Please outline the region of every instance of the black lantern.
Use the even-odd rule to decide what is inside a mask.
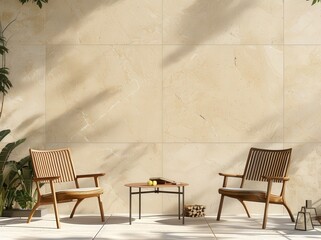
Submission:
[[[300,212],[298,212],[296,221],[295,228],[296,230],[300,230],[305,231],[314,229],[313,222],[312,224],[312,219],[310,213],[306,211],[306,207],[302,207]]]

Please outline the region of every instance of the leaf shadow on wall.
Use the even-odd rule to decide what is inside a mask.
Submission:
[[[68,21],[62,21],[54,15],[52,16],[57,19],[55,23],[60,27],[56,28],[50,28],[50,32],[46,36],[46,41],[54,41],[56,37],[62,35],[66,32],[70,31],[78,34],[77,30],[77,26],[79,26],[82,24],[86,24],[86,17],[91,16],[89,15],[98,10],[103,6],[109,7],[110,6],[121,3],[124,0],[108,0],[104,1],[90,1],[90,4],[86,4],[85,8],[76,6],[77,4],[66,2],[64,8],[70,8],[70,11],[73,15],[73,17],[68,17]],[[55,1],[49,2],[43,7],[49,9],[54,7],[49,5]],[[62,4],[61,2],[56,2],[56,7]],[[49,28],[46,24],[44,28]],[[98,35],[93,37],[99,37]],[[82,2],[82,6],[83,4],[85,2]],[[68,44],[68,39],[67,42]]]
[[[13,5],[12,9],[17,5],[20,7],[15,11],[8,8],[6,14],[1,15],[1,22],[5,25],[15,19],[11,26],[7,29],[6,33],[9,40],[9,44],[20,46],[21,44],[19,39],[15,43],[15,36],[19,30],[16,28],[26,23],[33,24],[34,19],[30,23],[26,21],[31,17],[25,12],[30,11],[29,8],[37,7],[30,4],[22,5],[18,3]],[[38,134],[45,131],[43,126],[39,127],[37,126],[41,120],[41,117],[38,113],[31,116],[29,114],[27,119],[21,119],[21,123],[17,127],[12,129],[12,138],[22,138],[14,135],[20,130],[19,135],[23,135],[23,137],[27,137],[27,142],[34,136],[39,137],[44,134]],[[23,80],[25,76],[33,76],[35,69],[30,69],[31,64],[27,63],[19,64],[18,65],[13,60],[9,67],[12,71],[16,70],[15,66],[22,68],[26,68],[27,71],[23,72],[23,75],[16,74],[13,80],[14,87],[18,84],[19,87],[13,88],[14,92],[13,100],[18,96],[23,95],[23,92],[32,91],[33,88],[29,81]],[[80,24],[79,18],[70,18],[69,21],[64,22],[60,22],[59,28],[51,29],[49,39],[53,36],[57,36]],[[87,5],[85,11],[80,12],[85,17],[103,6],[110,6],[114,4],[117,4],[123,0],[108,0],[106,1],[94,1]],[[76,111],[82,108],[81,104],[83,104],[83,108],[90,108],[95,105],[95,97],[98,102],[102,97],[98,90],[98,94],[78,104],[75,104],[74,108]],[[90,78],[89,71],[76,72],[82,77],[80,78],[75,77],[67,82],[69,92],[73,91],[73,87],[80,83],[79,79],[83,79],[84,79],[84,75],[88,74],[88,78]],[[46,24],[39,24],[46,20],[42,18],[42,14],[33,16],[33,18],[37,18],[37,27],[39,27],[38,31],[45,32]],[[19,109],[12,109],[14,110],[5,112],[4,119],[1,121],[15,117],[15,112],[19,111]],[[56,4],[49,1],[49,3],[44,5],[42,9],[38,9],[37,13],[39,13],[50,10],[51,4]],[[49,127],[60,121],[57,117],[50,122],[46,121],[46,127]],[[34,95],[35,101],[44,102],[43,96]],[[112,95],[116,93],[114,91],[106,90],[104,94],[108,97],[108,94]],[[59,118],[64,119],[68,119],[68,115],[62,114]],[[39,46],[38,51],[44,51],[45,47],[43,46]],[[31,104],[26,106],[29,107],[29,112],[34,112],[30,107]],[[66,8],[70,7],[68,3],[66,3]],[[44,45],[47,40],[42,40]],[[19,81],[19,83],[15,85],[15,81]],[[10,53],[6,58],[10,58]],[[31,10],[31,14],[35,14]],[[68,54],[68,52],[64,52],[64,54]],[[8,95],[9,99],[12,96]],[[41,36],[44,33],[40,33]],[[86,70],[86,66],[83,66]]]
[[[239,1],[237,5],[232,1],[211,0],[213,1],[195,1],[191,6],[184,10],[184,16],[179,25],[180,27],[180,35],[191,44],[180,45],[176,51],[165,58],[163,63],[165,68],[166,67],[179,60],[195,49],[196,45],[204,43],[209,38],[220,34],[228,28],[231,23],[237,21],[238,19],[254,1]]]

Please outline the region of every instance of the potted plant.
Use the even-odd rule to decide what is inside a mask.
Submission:
[[[0,155],[0,216],[25,216],[29,213],[18,214],[13,210],[16,204],[19,206],[19,209],[32,209],[35,201],[35,191],[33,191],[32,182],[33,172],[32,168],[31,159],[29,155],[25,157],[18,161],[9,160],[10,155],[13,150],[25,141],[25,139],[20,139],[18,141],[6,144],[6,146],[1,150]],[[6,137],[10,132],[9,128],[6,130],[0,131],[0,141]],[[4,213],[3,210],[8,210]]]

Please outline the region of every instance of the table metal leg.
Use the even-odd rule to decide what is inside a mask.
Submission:
[[[182,224],[185,224],[185,214],[184,210],[185,212],[184,207],[184,185],[182,188],[182,206],[183,204],[182,209],[182,214],[183,212],[182,217],[183,221],[182,219]]]
[[[178,187],[178,218],[180,221],[180,215],[181,217],[180,211],[181,207],[180,206],[180,196],[181,192],[180,191],[180,187]]]
[[[129,224],[131,225],[132,210],[132,187],[129,187]]]
[[[141,219],[141,188],[139,188],[139,219]]]

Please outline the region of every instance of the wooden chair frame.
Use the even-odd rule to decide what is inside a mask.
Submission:
[[[280,204],[285,207],[293,223],[295,221],[292,213],[285,201],[285,184],[290,179],[286,176],[291,156],[292,149],[276,150],[272,150],[255,148],[251,148],[248,157],[244,172],[242,175],[234,174],[229,174],[219,173],[219,175],[224,177],[223,182],[223,186],[219,190],[221,197],[217,217],[218,222],[220,219],[223,205],[224,197],[229,197],[238,199],[244,208],[249,218],[250,218],[249,212],[244,202],[246,201],[259,202],[265,203],[265,208],[264,212],[262,228],[265,229],[267,220],[268,210],[269,204]],[[266,191],[262,191],[249,189],[244,189],[243,187],[246,180],[267,182],[267,186]],[[227,188],[227,182],[230,177],[241,179],[241,183],[239,188]],[[273,182],[282,183],[281,191],[279,195],[272,194],[271,191]]]
[[[69,148],[63,148],[65,149],[45,150],[41,150],[29,149],[32,160],[34,172],[34,181],[36,185],[36,190],[38,194],[38,199],[29,216],[27,222],[28,223],[30,222],[37,208],[42,205],[53,204],[55,215],[57,228],[60,228],[59,214],[57,204],[60,203],[70,202],[76,199],[76,202],[70,216],[71,219],[79,205],[85,198],[97,197],[101,216],[101,221],[104,222],[105,220],[103,206],[101,199],[101,194],[103,194],[103,189],[99,186],[99,182],[98,178],[105,175],[104,173],[77,175],[76,176]],[[96,187],[88,188],[80,188],[79,181],[82,178],[93,178]],[[55,183],[60,183],[63,182],[75,182],[75,188],[56,191],[55,187]],[[42,193],[40,187],[40,183],[50,183],[50,193]]]

